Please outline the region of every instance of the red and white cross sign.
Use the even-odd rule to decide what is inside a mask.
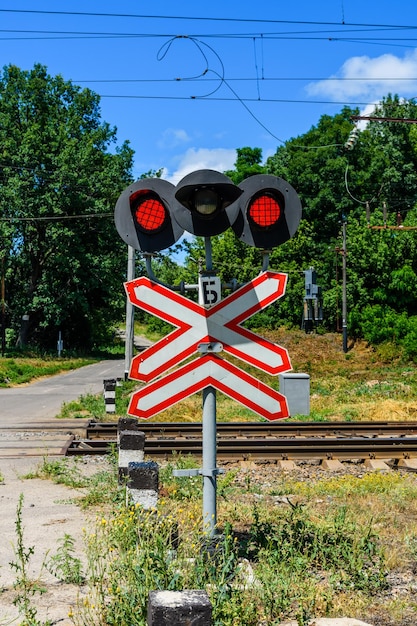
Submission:
[[[165,376],[148,384],[132,395],[128,410],[128,414],[144,419],[151,417],[193,394],[200,391],[208,386],[212,386],[270,421],[288,417],[289,413],[286,398],[281,394],[229,362],[213,354],[207,354],[196,359]]]
[[[218,342],[222,345],[224,351],[269,374],[276,375],[291,369],[290,359],[286,349],[244,328],[239,324],[277,300],[284,294],[287,278],[286,274],[270,272],[264,272],[222,300],[207,308],[145,277],[140,277],[125,284],[126,292],[131,303],[175,326],[175,330],[141,353],[133,358],[129,375],[132,379],[149,382],[185,360],[197,351],[200,344]]]

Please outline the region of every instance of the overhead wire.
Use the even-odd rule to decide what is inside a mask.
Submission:
[[[294,34],[288,33],[284,35],[262,33],[258,35],[251,35],[254,47],[257,92],[258,99],[241,97],[225,77],[225,70],[223,62],[220,56],[213,47],[200,40],[206,36],[202,34],[199,38],[187,35],[179,35],[171,36],[160,48],[157,55],[157,60],[161,61],[165,58],[175,41],[179,39],[187,39],[197,48],[204,61],[204,70],[197,75],[176,79],[176,81],[195,81],[209,78],[208,74],[213,74],[218,80],[218,85],[212,90],[202,95],[190,96],[190,100],[205,99],[227,101],[231,98],[211,98],[224,84],[235,97],[230,100],[236,100],[245,108],[248,113],[268,134],[281,143],[286,143],[271,131],[254,113],[246,103],[254,101],[271,102],[289,102],[310,103],[310,101],[302,100],[261,98],[259,72],[256,51],[256,37],[264,38],[269,36],[283,38],[294,37]],[[340,28],[341,24],[330,22],[323,22],[296,20],[275,20],[228,18],[202,18],[170,16],[145,16],[141,15],[59,11],[21,10],[0,9],[0,12],[63,15],[74,15],[85,16],[89,15],[109,17],[133,17],[155,19],[197,19],[233,22],[238,23],[243,22],[248,23],[286,24],[332,26]],[[153,36],[148,34],[128,33],[106,33],[98,32],[58,31],[59,35],[122,37],[136,37]],[[347,24],[343,21],[342,25],[346,34],[346,27],[364,27],[372,29],[379,28],[388,29],[391,33],[392,29],[414,30],[414,26],[410,25],[354,24]],[[168,99],[177,100],[186,98],[179,96],[123,95],[101,94],[101,98]],[[221,69],[220,73],[211,68],[205,51],[204,46],[216,57]],[[314,101],[315,104],[344,104],[364,106],[371,103],[365,102],[356,102]],[[320,149],[326,147],[337,146],[342,144],[330,144],[326,146],[291,146],[307,149]],[[335,40],[346,41],[346,38],[334,37],[329,37],[327,32],[326,40]],[[6,31],[10,32],[23,32],[52,33],[56,31]],[[335,80],[343,80],[343,78],[331,77]],[[303,33],[303,38],[311,38],[304,33]],[[390,40],[398,41],[398,38],[390,38]],[[262,61],[262,80],[264,79]],[[365,40],[364,37],[354,39]],[[216,34],[211,37],[220,36]],[[368,34],[366,40],[370,39]]]
[[[0,13],[32,14],[47,15],[67,15],[82,16],[99,17],[140,19],[177,20],[182,20],[216,22],[248,23],[281,24],[315,25],[369,27],[409,29],[417,29],[417,26],[413,26],[409,24],[370,24],[366,23],[319,21],[270,19],[260,18],[223,17],[201,16],[158,15],[149,15],[125,13],[92,12],[82,11],[69,11],[26,9],[17,9],[1,8]]]

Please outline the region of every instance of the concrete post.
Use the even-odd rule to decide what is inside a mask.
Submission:
[[[116,406],[115,402],[116,394],[116,379],[103,379],[104,391],[104,399],[105,403],[106,413],[110,413],[114,414],[116,411]]]
[[[128,474],[128,468],[130,463],[141,463],[144,459],[145,434],[140,431],[127,430],[119,433],[119,484],[124,483],[125,479]]]
[[[145,509],[149,509],[156,508],[158,500],[159,474],[159,467],[157,463],[151,461],[147,462],[130,462],[128,466],[128,477],[126,498],[128,504],[140,505]]]
[[[147,622],[147,626],[211,626],[212,622],[212,607],[210,601],[206,592],[202,590],[189,590],[187,591],[153,591],[149,592]]]

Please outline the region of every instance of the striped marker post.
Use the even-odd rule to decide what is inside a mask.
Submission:
[[[206,592],[202,590],[168,591],[150,591],[148,598],[147,625],[150,626],[183,626],[211,626],[212,622],[212,606]]]
[[[115,404],[116,396],[116,379],[103,379],[104,391],[104,397],[106,413],[110,413],[114,414],[116,411],[116,402]]]

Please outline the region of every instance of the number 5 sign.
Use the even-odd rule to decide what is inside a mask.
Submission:
[[[221,296],[221,282],[220,277],[216,276],[199,276],[199,304],[203,306],[211,306],[215,304],[220,300]]]

